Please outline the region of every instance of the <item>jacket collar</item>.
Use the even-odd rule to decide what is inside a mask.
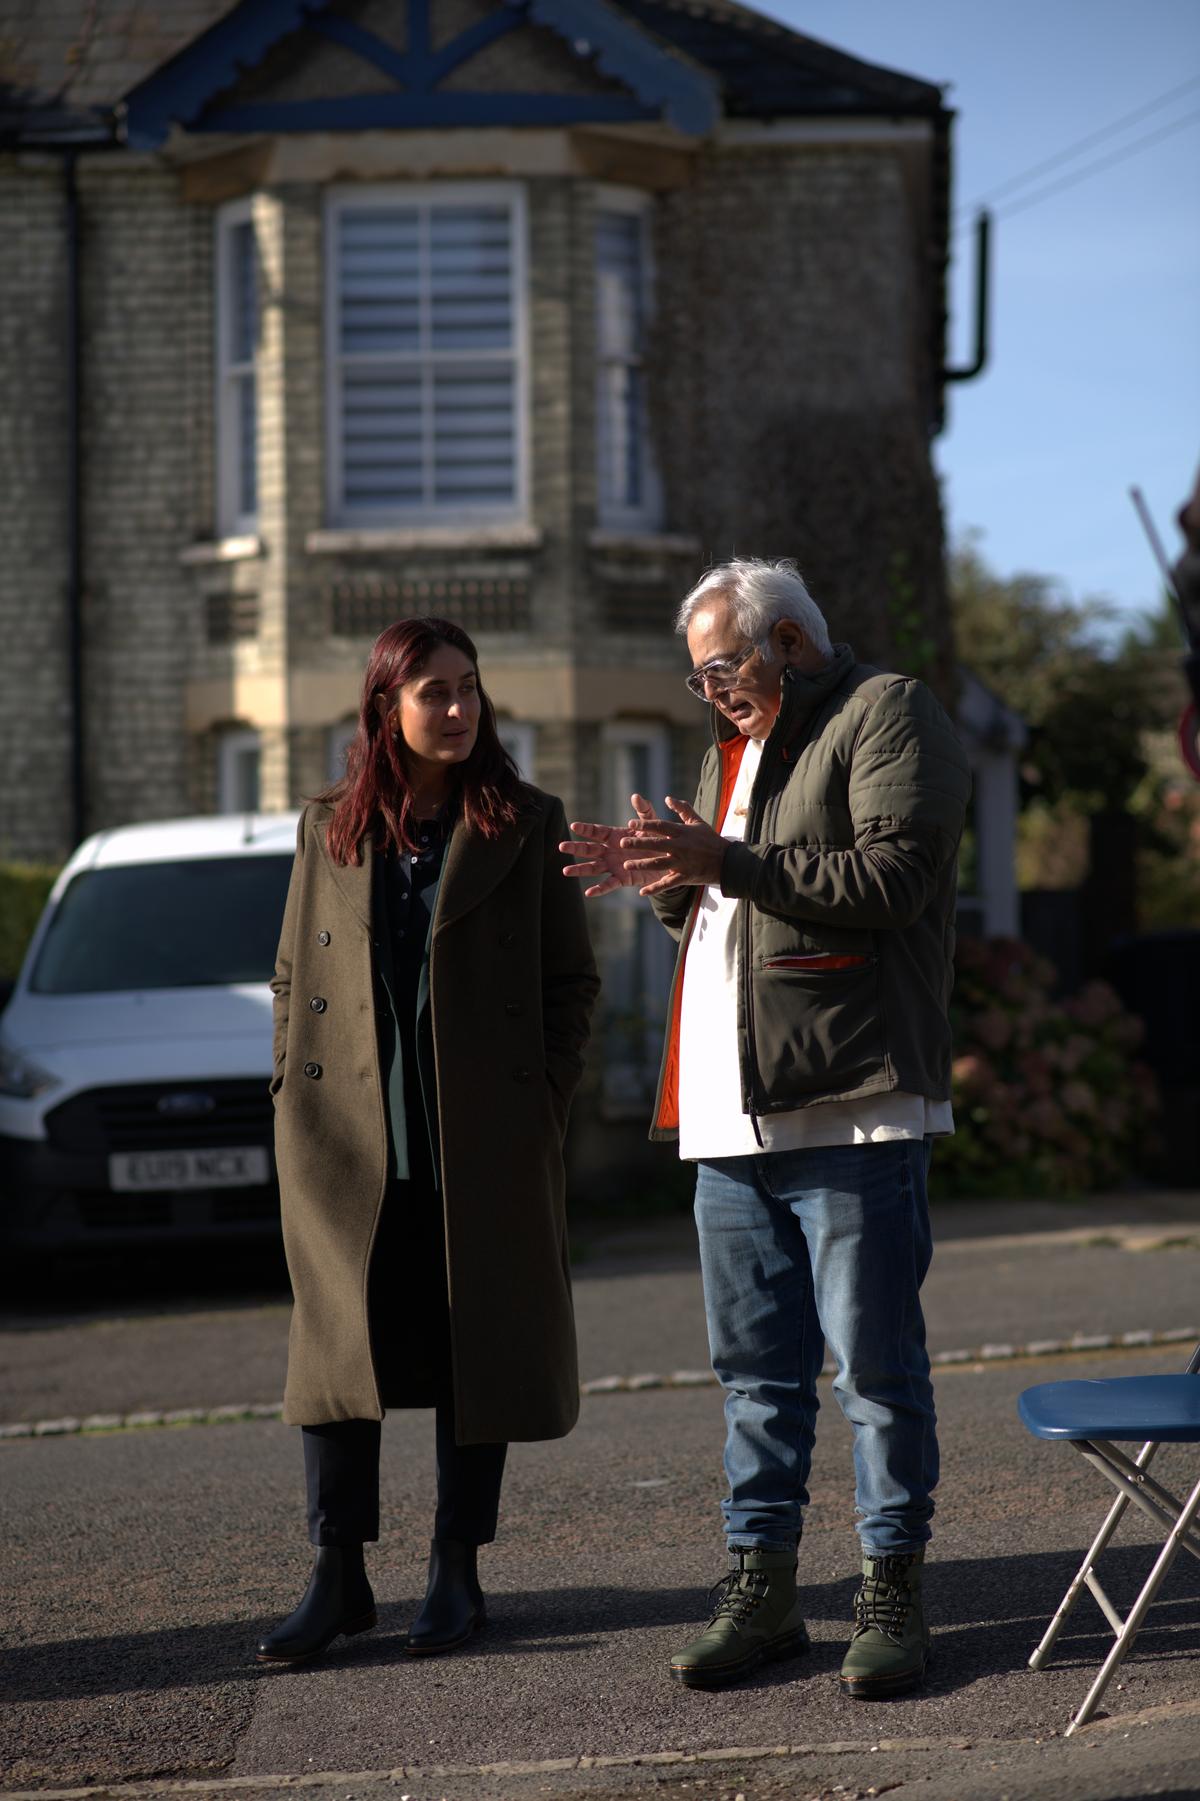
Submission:
[[[433,923],[434,933],[480,904],[512,868],[536,820],[535,809],[522,810],[514,826],[493,840],[468,831],[461,817],[456,818],[450,835],[439,885]],[[370,840],[364,841],[360,865],[340,865],[331,858],[325,836],[332,809],[324,808],[317,822],[317,836],[321,851],[337,889],[361,923],[370,931],[374,854]]]
[[[782,698],[780,712],[767,742],[790,743],[811,723],[822,705],[839,688],[856,665],[855,653],[849,644],[842,643],[833,646],[833,656],[822,670],[806,675],[790,665],[785,665],[781,677]],[[714,741],[719,745],[739,735],[736,727],[713,705],[710,715]]]

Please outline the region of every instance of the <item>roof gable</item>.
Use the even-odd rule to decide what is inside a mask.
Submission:
[[[720,80],[725,112],[731,116],[864,115],[934,115],[943,108],[941,89],[935,84],[867,62],[802,33],[733,0],[617,0],[622,10],[653,36],[710,70]]]
[[[365,8],[336,0],[245,0],[125,97],[124,125],[130,146],[150,149],[162,143],[174,123],[193,131],[237,132],[585,123],[664,118],[686,133],[702,135],[715,126],[720,109],[715,81],[672,48],[659,43],[607,0],[510,0],[473,8],[474,16],[444,42],[435,41],[429,0],[396,0],[394,26],[386,35],[360,22]],[[552,32],[574,64],[593,73],[575,92],[511,92],[491,85],[469,86],[472,70],[502,38],[521,32]],[[298,53],[332,44],[348,89],[290,97],[279,51],[291,38]],[[256,94],[253,74],[271,59],[276,79]],[[362,71],[356,80],[347,58]]]

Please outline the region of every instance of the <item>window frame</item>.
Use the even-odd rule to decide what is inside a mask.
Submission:
[[[628,979],[635,1016],[641,1014],[636,1053],[627,1037],[625,1054],[610,1041],[605,1044],[602,1087],[604,1115],[612,1120],[642,1116],[652,1093],[659,1066],[663,1021],[652,1014],[655,1003],[667,1006],[676,948],[640,898],[636,885],[616,890],[609,898],[602,947],[605,988],[605,1038],[609,1041],[614,1011]],[[670,725],[659,718],[609,720],[601,728],[602,795],[606,816],[620,826],[629,818],[630,774],[624,755],[635,747],[647,747],[649,774],[647,799],[660,808],[670,785],[672,734]]]
[[[636,507],[605,502],[602,490],[600,449],[602,378],[605,368],[616,362],[645,371],[649,365],[645,350],[616,357],[601,357],[598,293],[599,267],[596,256],[595,227],[600,214],[607,212],[634,215],[639,220],[641,249],[641,312],[648,326],[656,307],[656,276],[653,229],[655,195],[639,189],[614,185],[596,186],[593,199],[592,273],[595,317],[594,450],[596,478],[596,521],[600,530],[659,531],[664,523],[664,492],[651,426],[648,390],[644,389],[641,448],[644,483],[644,500]]]
[[[533,783],[537,751],[537,727],[534,722],[501,715],[496,722],[498,737],[517,765],[521,780]]]
[[[326,506],[327,523],[334,528],[465,526],[527,522],[530,502],[530,357],[528,213],[524,185],[513,181],[339,183],[326,189],[323,217]],[[355,206],[385,203],[414,206],[507,203],[511,211],[513,329],[511,350],[504,352],[441,351],[405,356],[395,352],[360,354],[379,360],[390,356],[423,369],[431,362],[511,359],[515,371],[514,448],[514,500],[493,505],[348,507],[344,499],[342,377],[344,357],[340,344],[340,273],[337,252],[339,215]]]
[[[262,809],[261,777],[262,773],[262,735],[257,728],[244,726],[233,726],[220,730],[217,739],[216,775],[216,813],[224,817],[259,813]],[[256,755],[255,776],[256,795],[253,808],[229,803],[237,788],[237,763],[239,756],[252,749]]]
[[[255,483],[256,507],[249,513],[241,507],[243,468],[241,431],[237,398],[241,384],[249,374],[255,392],[255,426],[254,453],[257,460],[259,437],[259,365],[258,344],[261,331],[261,282],[256,289],[256,326],[255,349],[249,364],[236,362],[231,353],[236,316],[232,302],[233,246],[236,230],[249,224],[255,251],[256,282],[258,267],[253,198],[245,197],[219,206],[214,217],[214,388],[216,529],[219,537],[245,536],[257,532],[259,517],[257,469]]]
[[[359,721],[358,713],[335,722],[326,728],[325,746],[327,779],[330,784],[342,780],[346,774],[346,754],[356,735]]]

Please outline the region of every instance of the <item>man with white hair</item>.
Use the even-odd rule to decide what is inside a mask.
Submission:
[[[919,1291],[931,1257],[926,1181],[931,1138],[951,1131],[949,1016],[958,847],[970,785],[966,760],[947,715],[921,681],[859,664],[849,646],[831,644],[825,620],[791,563],[738,560],[710,570],[684,599],[676,622],[694,663],[687,687],[710,706],[714,743],[704,759],[694,806],[667,796],[668,820],[638,794],[628,827],[573,823],[569,874],[586,879],[589,897],[637,884],[679,945],[652,1137],[678,1138],[680,1155],[698,1164],[695,1202],[712,1364],[726,1391],[725,1528],[732,1564],[708,1627],[670,1660],[672,1676],[690,1687],[718,1688],[808,1647],[795,1579],[825,1342],[837,1365],[833,1391],[852,1427],[863,1573],[841,1684],[857,1698],[899,1694],[921,1682],[929,1649],[920,1584],[938,1469],[935,1417]]]

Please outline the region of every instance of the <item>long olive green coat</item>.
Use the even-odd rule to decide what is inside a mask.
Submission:
[[[578,1414],[578,1377],[565,1226],[562,1140],[598,987],[579,884],[564,880],[557,844],[567,833],[561,802],[533,790],[516,824],[490,842],[457,822],[448,845],[430,933],[429,974],[456,1417],[459,1443],[553,1438],[568,1433]],[[376,1026],[382,994],[372,915],[372,851],[358,867],[334,864],[325,841],[331,808],[313,802],[302,815],[274,979],[276,1144],[285,1242],[294,1297],[284,1418],[294,1425],[383,1416],[372,1350],[368,1295],[371,1252],[388,1180],[389,1132]],[[401,1272],[394,1304],[405,1305]]]

